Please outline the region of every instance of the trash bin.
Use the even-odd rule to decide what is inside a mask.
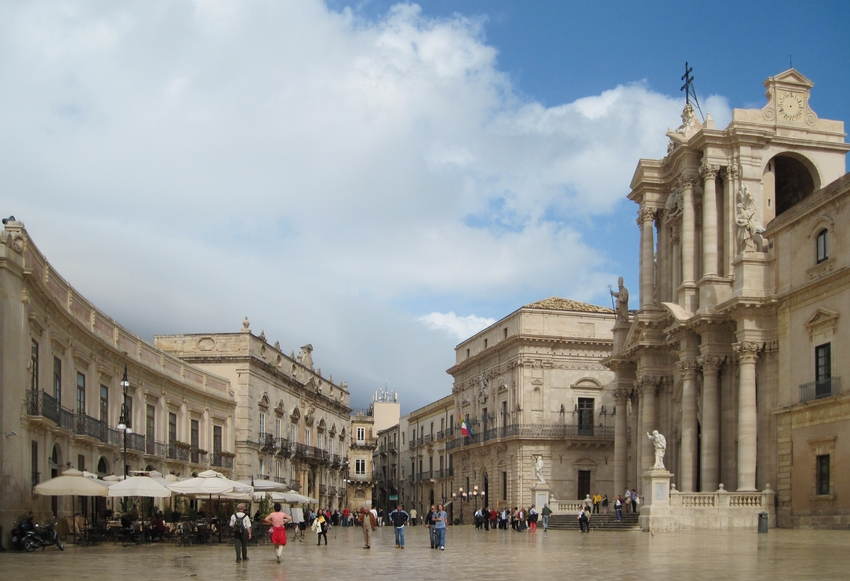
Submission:
[[[758,534],[767,534],[769,526],[769,514],[766,512],[762,512],[758,514]]]

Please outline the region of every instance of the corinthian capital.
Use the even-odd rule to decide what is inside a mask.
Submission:
[[[679,177],[678,181],[681,188],[692,188],[697,185],[698,181],[698,176],[691,174],[683,174]]]
[[[648,221],[651,222],[655,220],[657,213],[657,209],[648,207],[641,207],[638,212],[638,219],[637,221],[639,226]]]
[[[693,378],[695,374],[698,367],[696,360],[692,359],[683,360],[676,362],[676,366],[678,370],[683,378]]]
[[[716,355],[712,354],[707,354],[709,355],[704,355],[697,358],[697,362],[702,368],[704,372],[716,373],[722,361],[722,358]]]
[[[615,400],[618,404],[623,405],[630,396],[631,394],[631,389],[621,387],[617,388],[613,391],[613,396]]]
[[[650,394],[654,393],[659,381],[659,377],[650,375],[641,375],[635,382],[635,390],[643,394],[650,393]]]
[[[761,347],[760,343],[748,341],[744,341],[733,344],[733,350],[739,362],[755,362],[758,357],[758,353]]]
[[[700,174],[704,180],[715,180],[720,168],[719,165],[704,163],[700,168]]]

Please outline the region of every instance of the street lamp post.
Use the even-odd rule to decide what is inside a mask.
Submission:
[[[127,435],[132,433],[132,429],[128,425],[130,419],[128,406],[126,405],[127,397],[127,390],[129,386],[127,367],[125,363],[123,377],[120,383],[123,390],[123,397],[119,422],[117,429],[123,432],[123,458],[124,468],[123,473],[125,480],[127,476]]]
[[[467,500],[468,496],[461,486],[456,493],[452,493],[453,502],[459,498],[460,498],[461,502],[460,519],[460,524],[464,524],[463,511],[464,502]]]

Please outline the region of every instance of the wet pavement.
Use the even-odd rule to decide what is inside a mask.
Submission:
[[[308,531],[306,541],[288,541],[281,564],[276,563],[272,546],[249,547],[249,562],[236,563],[234,550],[231,544],[198,545],[183,547],[158,543],[124,547],[113,543],[81,548],[69,544],[63,553],[54,547],[32,553],[9,551],[0,553],[0,580],[119,579],[124,577],[152,579],[256,580],[349,579],[460,580],[514,581],[542,577],[547,579],[640,580],[658,579],[717,580],[811,580],[850,579],[850,531],[808,531],[772,529],[766,536],[752,531],[708,531],[656,534],[633,532],[593,532],[585,535],[575,531],[526,532],[500,531],[477,531],[470,525],[448,528],[446,551],[431,550],[426,529],[420,526],[406,529],[406,550],[395,550],[392,527],[382,527],[374,534],[371,550],[363,550],[360,528],[333,528],[329,533],[329,546],[316,547],[314,535]]]

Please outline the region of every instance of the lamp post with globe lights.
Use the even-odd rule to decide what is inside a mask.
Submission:
[[[132,433],[132,429],[127,425],[130,423],[129,410],[127,403],[127,390],[129,385],[127,366],[125,363],[123,377],[120,383],[123,391],[123,397],[120,416],[118,425],[116,426],[118,430],[123,432],[123,458],[124,468],[123,473],[125,480],[127,476],[127,436]]]
[[[461,502],[460,519],[460,524],[464,524],[463,512],[464,504],[467,499],[468,495],[461,486],[456,493],[452,493],[453,502],[459,498],[460,498]]]

